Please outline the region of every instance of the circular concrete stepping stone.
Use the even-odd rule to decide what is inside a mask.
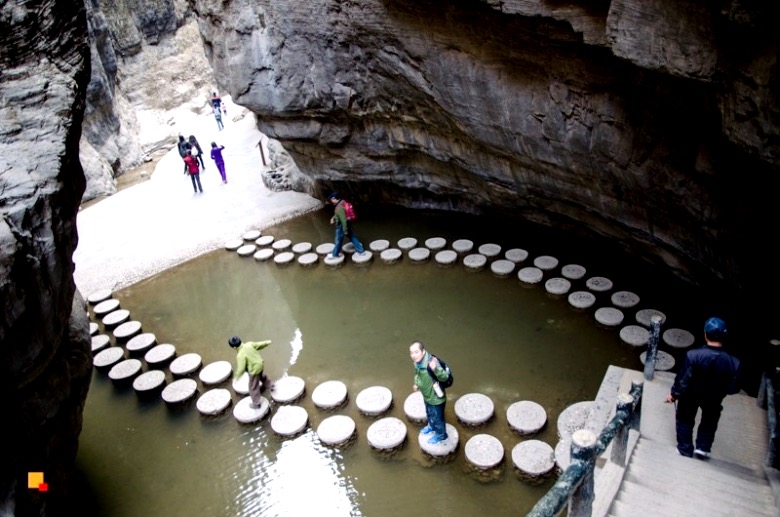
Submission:
[[[347,387],[344,382],[336,380],[329,380],[321,383],[314,389],[311,395],[312,401],[316,406],[322,409],[334,409],[340,407],[347,400]]]
[[[441,265],[451,265],[455,263],[458,258],[458,254],[453,250],[444,250],[437,252],[434,258],[437,263]]]
[[[477,250],[479,254],[483,255],[488,258],[492,258],[498,256],[501,251],[501,246],[497,244],[490,243],[486,243],[479,246]]]
[[[427,414],[425,409],[424,400],[421,393],[418,390],[410,394],[405,400],[403,408],[406,416],[409,420],[415,423],[423,423],[427,422]]]
[[[87,298],[88,303],[94,305],[111,298],[113,294],[111,290],[105,289],[100,289],[89,294]]]
[[[500,440],[488,434],[477,434],[470,438],[466,443],[464,449],[466,458],[471,465],[476,468],[482,470],[495,468],[503,462],[504,456],[504,448]]]
[[[380,415],[389,410],[392,404],[392,393],[389,388],[382,386],[373,386],[364,389],[358,393],[355,402],[358,409],[363,415],[374,416]]]
[[[165,373],[160,370],[151,370],[141,374],[135,378],[132,385],[134,390],[140,395],[145,395],[155,393],[163,388],[165,384]]]
[[[302,254],[309,253],[313,249],[313,245],[308,242],[300,242],[292,246],[292,252],[296,254]]]
[[[259,247],[266,247],[271,245],[274,241],[274,237],[269,235],[264,235],[266,236],[262,236],[255,240],[255,244]]]
[[[115,346],[113,347],[109,347],[97,353],[93,359],[93,365],[97,368],[106,368],[115,364],[124,359],[124,349],[121,347]]]
[[[330,253],[324,256],[323,261],[326,266],[334,267],[339,266],[343,264],[345,260],[345,255],[340,253],[337,257],[333,257]]]
[[[529,284],[538,284],[543,278],[543,273],[541,269],[537,267],[524,267],[518,271],[518,279],[524,283]]]
[[[436,251],[441,250],[445,247],[447,243],[446,239],[439,237],[433,237],[425,240],[425,245],[429,250]]]
[[[169,367],[169,369],[174,376],[184,376],[192,373],[198,370],[202,364],[202,359],[200,355],[196,353],[187,353],[173,360]]]
[[[283,252],[274,256],[273,260],[277,265],[281,266],[285,266],[291,264],[295,259],[295,254],[291,252]]]
[[[635,318],[638,323],[646,327],[651,327],[651,323],[653,315],[657,315],[661,317],[661,325],[663,325],[666,320],[666,316],[663,312],[653,309],[642,309],[637,312]]]
[[[161,396],[164,401],[168,404],[179,404],[188,401],[196,395],[197,391],[197,383],[194,379],[181,379],[174,381],[166,386],[163,390]]]
[[[261,403],[259,407],[255,407],[252,403],[251,397],[248,396],[241,399],[235,406],[233,410],[233,415],[236,420],[243,424],[250,424],[258,422],[264,418],[269,412],[270,408],[270,404],[267,398],[261,396]]]
[[[326,255],[331,254],[335,246],[333,243],[325,243],[318,245],[315,250],[318,255]]]
[[[307,428],[308,422],[308,412],[302,407],[298,406],[286,405],[278,408],[271,420],[271,427],[276,434],[282,436],[294,436],[300,433]]]
[[[344,244],[342,248],[342,252],[346,254],[351,254],[356,252],[356,248],[352,242],[348,242]]]
[[[512,261],[504,259],[499,259],[492,262],[490,266],[492,273],[498,276],[504,277],[509,275],[515,270],[516,263]]]
[[[483,269],[487,263],[487,257],[483,255],[479,254],[470,254],[463,258],[463,264],[468,270],[477,271]]]
[[[367,431],[367,440],[370,446],[375,449],[384,451],[393,450],[400,447],[405,442],[407,434],[407,429],[405,424],[399,419],[395,417],[386,417],[377,421],[370,425]]]
[[[571,293],[568,297],[568,303],[574,307],[580,309],[585,309],[589,308],[594,305],[596,301],[596,297],[592,293],[585,291],[578,291]]]
[[[526,400],[513,403],[507,409],[506,415],[508,424],[511,429],[521,435],[527,435],[535,433],[543,429],[547,421],[547,416],[546,412],[542,406],[535,402]]]
[[[98,303],[93,308],[94,314],[98,317],[102,317],[120,308],[120,301],[116,299],[111,298]]]
[[[534,266],[544,271],[549,271],[554,269],[558,266],[559,262],[557,258],[547,255],[542,255],[535,258],[533,262]]]
[[[249,395],[249,376],[248,372],[244,372],[239,378],[232,381],[232,387],[235,393],[239,395]]]
[[[144,359],[148,365],[158,367],[164,365],[173,359],[176,355],[176,349],[174,345],[170,344],[160,344],[155,346],[145,353]]]
[[[373,255],[372,251],[365,251],[362,253],[353,253],[351,257],[352,261],[356,264],[366,264],[372,261]]]
[[[570,454],[571,444],[571,438],[559,440],[554,449],[554,456],[556,465],[561,471],[565,471],[570,466],[571,460]]]
[[[592,291],[597,292],[603,292],[611,290],[613,286],[613,282],[607,278],[599,276],[589,278],[586,282],[586,287]]]
[[[129,310],[124,309],[120,309],[109,313],[105,315],[102,319],[103,324],[107,329],[113,328],[129,320],[130,316]]]
[[[452,242],[452,247],[455,252],[459,254],[465,254],[469,252],[473,249],[474,245],[473,241],[466,239],[459,239]]]
[[[632,346],[640,347],[648,344],[650,335],[649,331],[644,327],[636,325],[627,325],[620,330],[619,336],[623,342]]]
[[[245,244],[238,248],[236,251],[239,256],[244,257],[252,256],[257,250],[257,246],[254,244]]]
[[[535,480],[546,476],[552,472],[555,466],[555,453],[552,447],[545,442],[538,440],[527,440],[517,444],[512,450],[511,456],[513,464],[523,479]]]
[[[137,334],[141,332],[142,326],[139,321],[132,320],[123,323],[118,326],[113,330],[113,334],[116,339],[121,341],[129,339]]]
[[[306,268],[311,267],[317,264],[319,260],[319,256],[315,253],[306,253],[300,256],[299,256],[297,260],[300,265]]]
[[[196,406],[199,412],[204,415],[217,415],[222,413],[231,405],[232,401],[230,392],[226,389],[222,388],[216,388],[207,391],[200,396],[197,401]]]
[[[273,391],[271,393],[272,399],[279,404],[288,404],[297,400],[304,394],[305,387],[305,383],[302,378],[295,376],[285,376],[275,382]]]
[[[351,440],[356,435],[356,425],[354,421],[351,417],[344,415],[335,415],[324,419],[317,428],[316,432],[319,439],[324,445],[331,446],[337,446],[345,444]]]
[[[518,248],[514,248],[506,251],[505,256],[506,259],[516,263],[522,263],[527,259],[529,254],[526,250]]]
[[[242,235],[242,239],[250,241],[254,241],[257,239],[261,236],[261,232],[258,230],[249,230]]]
[[[130,339],[125,346],[130,354],[137,354],[139,355],[144,353],[156,345],[156,336],[152,333],[141,333]]]
[[[578,280],[584,277],[586,273],[586,268],[580,265],[576,264],[570,264],[563,266],[561,272],[563,277],[572,280]]]
[[[99,330],[99,327],[97,323],[93,322],[89,322],[89,327],[90,335],[93,336],[97,334]]]
[[[663,332],[662,338],[665,343],[672,348],[681,349],[687,348],[694,344],[695,339],[694,335],[689,331],[677,328],[671,328]]]
[[[612,327],[620,325],[623,321],[624,317],[623,312],[618,309],[611,307],[603,307],[596,310],[594,317],[595,317],[596,321],[606,326]]]
[[[639,296],[632,292],[626,291],[618,291],[612,294],[611,299],[612,304],[619,308],[630,308],[636,306],[640,300]]]
[[[408,256],[411,261],[417,263],[423,262],[427,261],[430,257],[431,251],[427,248],[414,248],[408,252]]]
[[[381,252],[388,249],[390,246],[390,242],[384,239],[380,239],[372,241],[369,245],[369,250],[376,252]]]
[[[218,385],[224,382],[229,378],[233,371],[231,363],[228,361],[222,360],[213,362],[203,367],[199,373],[199,377],[204,386],[209,386]]]
[[[253,257],[257,261],[266,261],[274,256],[274,250],[270,248],[262,248],[254,253]]]
[[[289,239],[283,239],[276,241],[271,245],[272,249],[276,250],[277,251],[282,251],[286,250],[291,247],[292,243],[293,242]]]
[[[474,426],[485,424],[493,418],[495,410],[494,404],[488,396],[478,393],[469,393],[458,398],[454,406],[455,413],[459,421],[465,425]]]
[[[557,425],[558,437],[562,440],[570,440],[572,434],[576,431],[585,428],[591,413],[595,406],[595,401],[582,401],[573,404],[564,409],[560,414],[557,421]]]
[[[675,362],[674,357],[668,353],[657,349],[656,354],[656,359],[655,370],[660,371],[668,371],[673,369]],[[645,351],[640,354],[640,360],[644,366],[647,352]]]
[[[545,283],[545,290],[549,293],[555,295],[562,295],[568,293],[571,287],[571,282],[564,278],[557,277],[548,279]]]
[[[442,457],[451,455],[456,451],[459,441],[459,434],[457,430],[453,425],[446,423],[445,426],[448,437],[447,439],[436,444],[429,444],[428,442],[432,435],[431,434],[425,435],[420,431],[418,434],[418,442],[422,451],[433,457]]]
[[[125,359],[115,364],[110,370],[108,375],[111,380],[119,382],[122,381],[129,381],[138,375],[142,369],[142,364],[140,360],[136,359]]]
[[[392,248],[385,250],[380,253],[380,258],[384,263],[388,264],[392,264],[396,263],[400,261],[403,255],[402,250],[395,248]]]
[[[91,337],[91,350],[94,355],[110,346],[110,339],[108,335],[103,334],[99,334]]]
[[[408,237],[398,240],[397,247],[403,251],[409,251],[417,246],[417,239]]]
[[[244,243],[243,239],[237,238],[236,239],[232,239],[227,241],[225,244],[225,249],[229,251],[235,251],[243,245],[244,245]]]

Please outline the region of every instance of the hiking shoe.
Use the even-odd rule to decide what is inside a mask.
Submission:
[[[447,440],[448,437],[445,435],[436,435],[434,436],[428,440],[428,444],[434,445]]]
[[[700,449],[695,449],[694,453],[692,454],[699,459],[708,459],[711,457],[711,453],[708,451],[704,451]]]
[[[426,425],[425,427],[421,429],[421,433],[425,435],[429,434],[433,432],[433,430],[430,425]]]

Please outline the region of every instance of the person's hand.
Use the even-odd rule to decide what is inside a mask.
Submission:
[[[418,387],[415,383],[413,386],[413,391],[416,392],[420,389]]]
[[[666,403],[673,403],[675,400],[674,396],[670,394],[668,395],[667,395],[664,401]]]
[[[331,217],[330,222],[330,224],[334,224],[335,222],[335,216],[333,217]]]
[[[439,365],[438,359],[436,357],[432,357],[431,361],[429,363],[429,367],[433,370],[435,370]]]

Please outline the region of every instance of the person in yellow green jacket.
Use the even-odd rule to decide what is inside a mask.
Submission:
[[[270,380],[264,373],[264,361],[259,351],[271,344],[271,340],[267,340],[256,342],[242,342],[239,336],[233,336],[228,341],[230,346],[237,349],[236,364],[234,376],[235,381],[246,371],[249,376],[249,392],[253,406],[260,407],[262,400],[261,395],[265,389],[273,389],[273,384]]]

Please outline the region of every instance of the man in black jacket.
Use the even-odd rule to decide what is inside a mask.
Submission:
[[[681,368],[678,372],[670,393],[665,400],[668,404],[677,401],[676,417],[677,451],[684,456],[708,459],[722,409],[722,402],[726,395],[738,392],[739,360],[723,349],[723,344],[727,336],[727,328],[725,322],[719,318],[714,317],[707,320],[704,327],[706,345],[687,352]],[[702,414],[697,433],[695,450],[693,443],[693,431],[696,415],[700,407]]]

